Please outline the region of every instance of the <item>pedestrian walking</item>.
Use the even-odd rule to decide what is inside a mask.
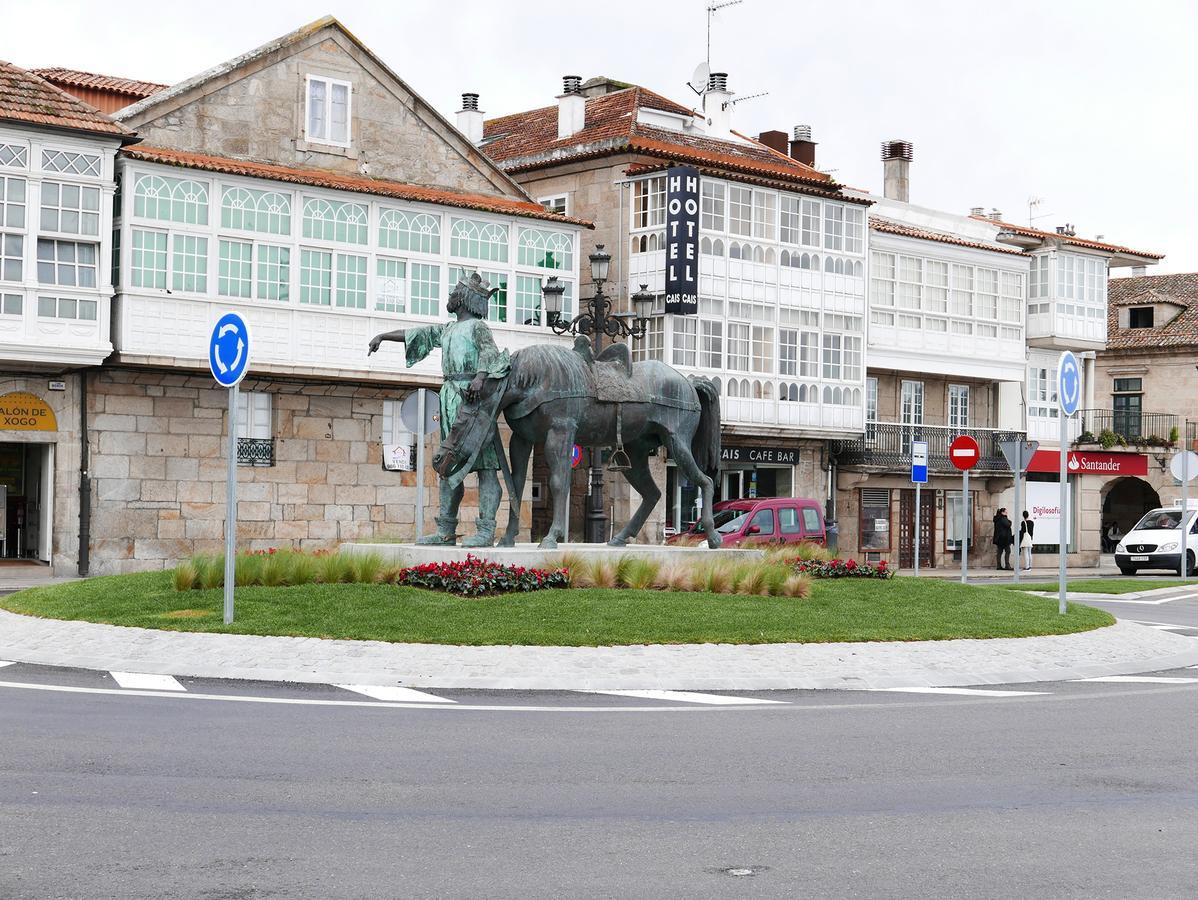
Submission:
[[[997,559],[997,569],[1014,571],[1010,563],[1011,546],[1014,542],[1013,525],[1008,516],[1005,508],[1000,508],[992,519],[994,530],[992,544],[996,547]]]
[[[1024,571],[1030,571],[1032,564],[1032,549],[1034,542],[1034,521],[1030,517],[1028,511],[1024,510],[1022,514],[1022,520],[1020,525],[1019,540],[1018,564],[1022,565]]]

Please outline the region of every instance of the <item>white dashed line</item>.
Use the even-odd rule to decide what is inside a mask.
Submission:
[[[1039,691],[1021,691],[944,687],[899,687],[876,689],[881,691],[926,694],[998,697],[1011,697],[1041,695],[1049,692]]]
[[[456,703],[454,701],[412,689],[397,686],[337,684],[336,687],[383,701],[390,702]]]
[[[167,675],[122,672],[112,671],[110,673],[119,686],[124,689],[170,691],[182,691],[186,690],[174,677]]]
[[[1088,678],[1075,680],[1079,682],[1106,683],[1133,683],[1156,684],[1187,684],[1198,683],[1198,677],[1143,676],[1122,676],[1116,675]]]
[[[684,691],[660,690],[610,690],[598,691],[583,691],[587,693],[655,700],[662,700],[713,705],[747,705],[770,704],[785,704],[785,701],[769,700],[744,697],[736,697]]]

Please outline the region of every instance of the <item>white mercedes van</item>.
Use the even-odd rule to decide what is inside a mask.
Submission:
[[[1150,510],[1120,541],[1115,550],[1115,562],[1122,574],[1130,576],[1143,569],[1171,570],[1181,575],[1181,519],[1183,512],[1180,502],[1175,506]],[[1185,513],[1187,524],[1187,548],[1185,553],[1188,574],[1194,574],[1196,570],[1195,561],[1198,556],[1198,508],[1192,503]]]

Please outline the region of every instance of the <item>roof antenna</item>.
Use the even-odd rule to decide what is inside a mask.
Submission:
[[[1028,221],[1029,227],[1033,227],[1036,219],[1047,218],[1054,214],[1042,214],[1036,215],[1035,211],[1043,205],[1044,201],[1043,197],[1030,196],[1027,201],[1028,211]]]
[[[696,69],[693,79],[690,84],[692,90],[701,95],[705,92],[707,76],[710,72],[711,56],[711,26],[714,13],[724,8],[742,3],[744,0],[719,0],[719,2],[710,2],[706,8],[707,20],[706,63],[700,65],[704,66],[702,87],[695,88],[701,69]]]

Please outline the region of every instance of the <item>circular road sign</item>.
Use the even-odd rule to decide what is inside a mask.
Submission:
[[[1170,472],[1178,482],[1183,482],[1183,475],[1188,475],[1188,480],[1192,481],[1198,474],[1198,454],[1188,450],[1185,450],[1175,454],[1170,463]]]
[[[949,446],[949,459],[956,468],[963,471],[971,469],[980,461],[980,447],[975,439],[967,435],[962,435],[955,438]]]
[[[1077,411],[1080,400],[1081,376],[1079,363],[1076,356],[1070,351],[1064,351],[1061,356],[1058,367],[1058,396],[1060,410],[1066,415],[1072,415]]]
[[[230,312],[220,317],[214,326],[210,337],[209,348],[209,359],[210,369],[215,380],[222,387],[231,388],[238,384],[247,372],[250,358],[251,338],[248,324],[239,314]]]

